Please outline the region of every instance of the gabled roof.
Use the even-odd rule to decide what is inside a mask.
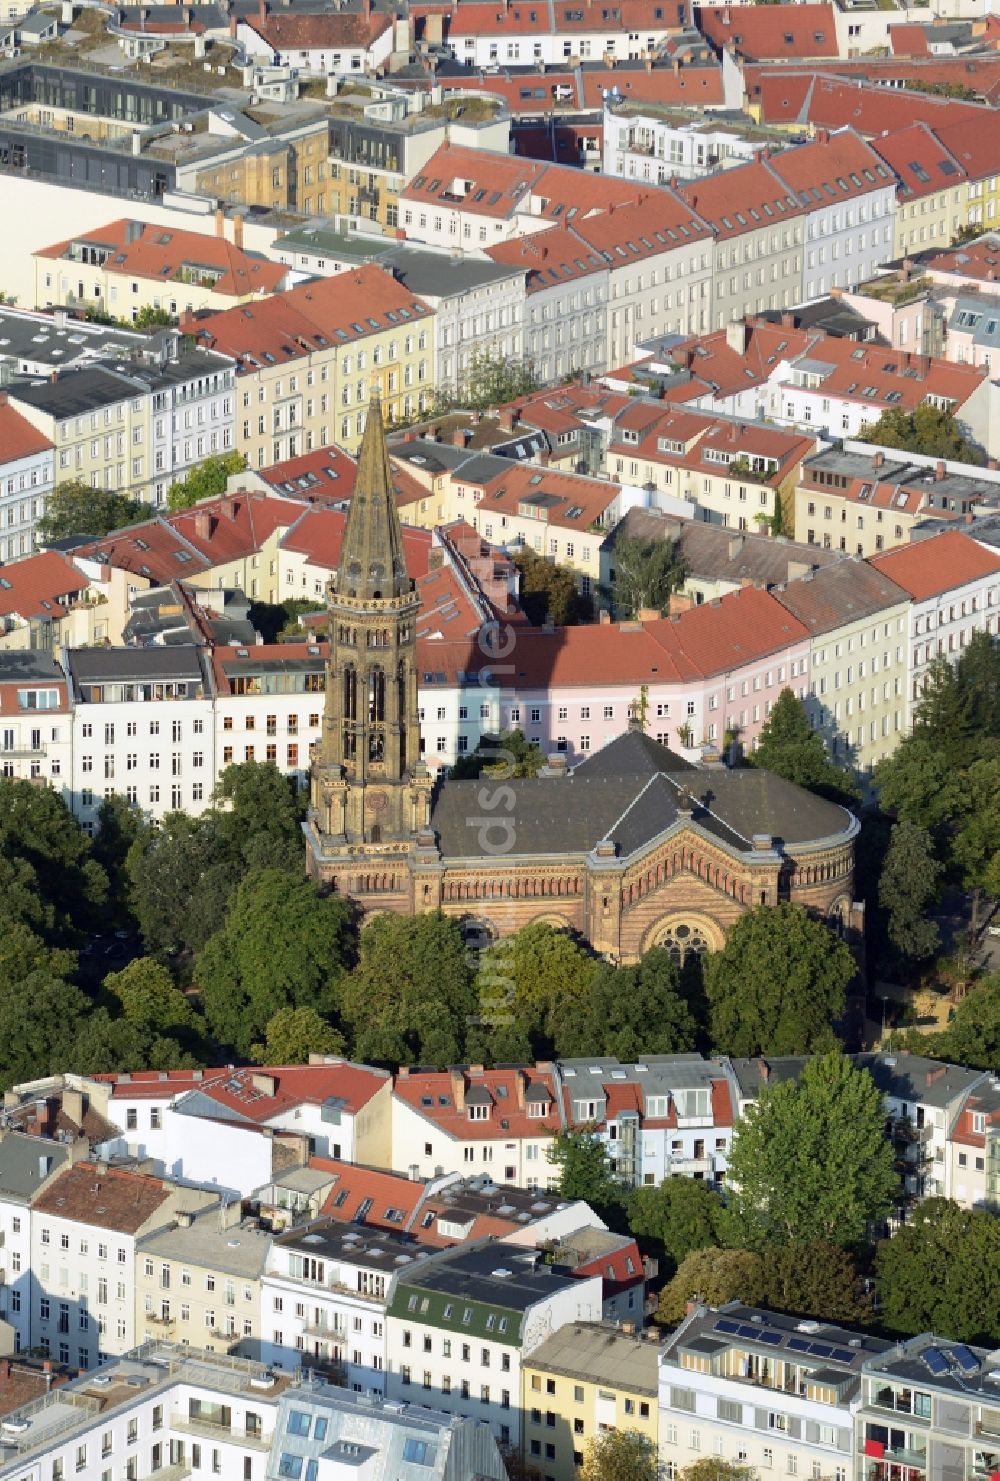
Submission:
[[[602,518],[621,492],[620,485],[607,480],[510,461],[509,467],[486,483],[477,506],[481,523],[489,520],[491,513],[543,518],[547,524],[587,533],[594,521]],[[601,536],[596,534],[594,543],[599,543]]]
[[[731,46],[741,57],[753,60],[816,57],[837,57],[839,53],[835,6],[831,3],[810,3],[770,6],[736,4],[695,7],[695,18],[704,36],[720,51]]]
[[[392,26],[391,17],[372,8],[370,13],[329,10],[313,13],[298,13],[278,10],[268,11],[262,18],[257,12],[242,18],[244,22],[276,51],[352,48],[366,48]]]
[[[90,581],[68,558],[55,551],[47,551],[3,565],[0,569],[0,617],[18,617],[25,621],[31,618],[58,617],[65,607],[60,598],[75,599],[90,587]]]
[[[814,571],[807,579],[791,581],[775,594],[778,600],[804,624],[813,635],[825,633],[908,601],[908,593],[875,567],[857,557],[848,557]]]
[[[942,142],[939,136],[925,123],[919,123],[874,141],[874,147],[894,172],[899,180],[904,199],[919,199],[956,186],[968,177],[968,172]]]
[[[871,564],[917,600],[923,600],[985,577],[1000,574],[1000,558],[984,548],[976,541],[957,531],[950,531],[927,539],[913,542],[872,558]]]
[[[430,1124],[456,1141],[497,1140],[520,1138],[544,1138],[555,1134],[560,1128],[552,1071],[538,1067],[483,1069],[473,1067],[440,1072],[402,1068],[394,1082],[394,1098],[403,1102]],[[469,1120],[467,1095],[474,1090],[487,1092],[490,1110],[487,1119]],[[548,1108],[546,1116],[528,1116],[528,1103]]]
[[[830,135],[822,133],[810,143],[780,152],[770,158],[770,168],[796,192],[807,210],[820,208],[893,186],[892,172],[871,146],[862,140],[853,129],[848,128]]]
[[[54,444],[39,431],[10,405],[5,394],[0,393],[0,469],[21,459],[52,450]]]
[[[759,107],[762,124],[800,123],[818,128],[838,129],[849,125],[866,138],[873,139],[924,120],[934,126],[969,116],[982,122],[987,111],[976,105],[898,87],[884,86],[835,74],[839,69],[828,64],[822,71],[749,66],[744,73],[748,99]]]
[[[382,1088],[388,1077],[386,1072],[342,1060],[331,1060],[322,1064],[272,1067],[227,1069],[204,1081],[197,1092],[231,1119],[266,1125],[279,1116],[304,1105],[321,1106],[329,1104],[348,1114],[357,1114]]]
[[[90,1225],[120,1234],[135,1235],[170,1197],[174,1188],[159,1178],[84,1161],[64,1170],[43,1189],[32,1205],[36,1216],[47,1215]]]
[[[496,244],[489,249],[489,256],[495,261],[513,267],[522,267],[527,274],[526,289],[529,295],[608,270],[608,266],[602,254],[592,249],[576,230],[570,227],[552,227],[547,230],[528,234]]]
[[[334,571],[339,563],[347,516],[342,510],[315,508],[302,513],[289,528],[281,543],[283,549],[301,554],[307,562],[325,570]],[[432,541],[431,531],[407,526],[403,530],[403,545],[409,576],[419,580],[427,575]]]
[[[803,215],[803,208],[794,192],[759,159],[680,185],[678,190],[694,211],[708,222],[719,240],[754,231],[771,229],[780,222]],[[787,7],[772,7],[783,10]]]

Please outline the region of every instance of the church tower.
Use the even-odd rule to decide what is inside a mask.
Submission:
[[[368,901],[372,908],[412,909],[409,857],[429,822],[431,781],[420,754],[415,641],[419,598],[408,572],[379,398],[372,392],[337,571],[327,590],[329,641],[322,736],[313,753],[310,810],[306,828],[308,872],[350,895],[396,897]]]

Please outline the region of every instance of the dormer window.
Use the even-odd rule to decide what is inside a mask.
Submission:
[[[548,1115],[549,1111],[549,1101],[529,1101],[527,1104],[527,1114],[529,1119],[542,1119]]]
[[[984,1134],[986,1118],[984,1112],[972,1112],[972,1128],[974,1134]]]
[[[489,1119],[490,1109],[489,1105],[471,1105],[467,1107],[468,1120],[473,1121],[484,1121]]]

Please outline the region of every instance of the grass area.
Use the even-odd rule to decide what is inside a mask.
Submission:
[[[897,306],[902,306],[919,298],[929,289],[930,281],[926,275],[904,282],[896,278],[879,279],[860,285],[856,292],[879,301]]]

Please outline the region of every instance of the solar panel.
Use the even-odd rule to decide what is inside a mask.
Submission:
[[[819,1343],[812,1343],[809,1348],[809,1354],[823,1358],[830,1358],[834,1350],[830,1345]]]
[[[799,1337],[791,1337],[787,1345],[789,1349],[796,1352],[807,1353],[811,1350],[809,1342]]]
[[[939,1348],[929,1348],[923,1352],[922,1357],[924,1363],[931,1373],[936,1376],[943,1376],[949,1373],[949,1366],[944,1354]]]
[[[760,1340],[769,1345],[780,1345],[782,1338],[781,1333],[772,1331],[765,1331],[758,1334]]]
[[[839,1348],[832,1350],[831,1356],[835,1361],[847,1363],[851,1362],[856,1354],[850,1349]]]
[[[715,1331],[731,1334],[735,1334],[739,1332],[739,1324],[734,1321],[727,1319],[721,1319],[715,1325]]]
[[[951,1349],[951,1356],[954,1361],[964,1373],[972,1373],[978,1371],[980,1364],[972,1350],[967,1345],[961,1345]]]

